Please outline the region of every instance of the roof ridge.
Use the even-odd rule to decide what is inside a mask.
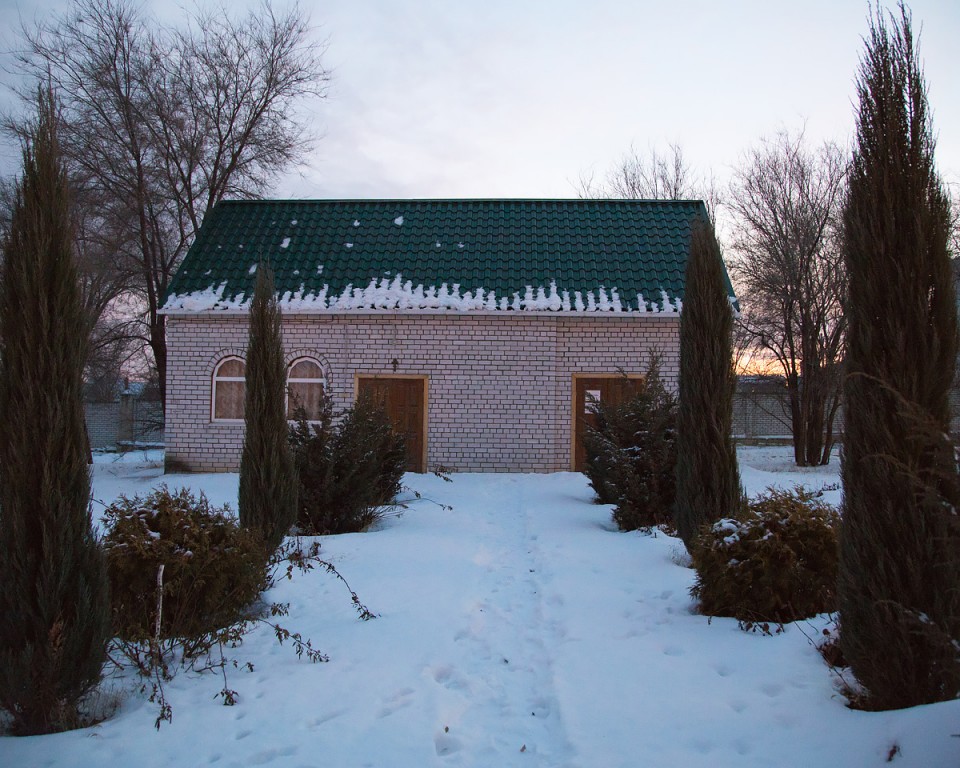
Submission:
[[[541,203],[569,203],[592,204],[612,203],[649,204],[702,204],[704,200],[695,198],[672,199],[652,198],[498,198],[468,197],[466,198],[301,198],[223,199],[217,204],[282,204],[286,205],[301,203],[349,203],[353,204],[372,203]]]

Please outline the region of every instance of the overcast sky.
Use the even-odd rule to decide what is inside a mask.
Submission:
[[[322,137],[305,167],[286,176],[274,191],[276,197],[574,197],[578,175],[593,170],[600,176],[632,145],[642,152],[676,141],[694,168],[726,179],[746,148],[782,127],[796,130],[805,126],[809,139],[849,142],[854,124],[854,80],[867,26],[868,3],[857,0],[688,0],[684,2],[633,0],[304,0],[320,36],[329,41],[325,61],[333,76],[328,98],[307,107]],[[960,4],[957,0],[914,0],[911,5],[929,86],[941,173],[952,182],[960,181]],[[65,0],[0,0],[5,51],[14,45],[18,14],[28,19],[66,7]],[[0,145],[0,174],[15,172],[19,159],[15,147]],[[169,20],[177,15],[176,1],[150,0],[144,4]]]

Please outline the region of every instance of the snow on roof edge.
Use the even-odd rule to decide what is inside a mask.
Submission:
[[[678,315],[682,309],[682,300],[661,289],[659,300],[651,300],[638,293],[633,300],[623,300],[617,287],[598,286],[595,290],[581,291],[559,290],[554,280],[547,287],[526,285],[522,296],[518,291],[501,296],[480,287],[462,292],[460,284],[424,287],[421,283],[416,286],[398,274],[392,277],[373,278],[365,288],[358,288],[350,284],[338,295],[329,295],[328,285],[324,285],[319,292],[307,291],[303,285],[295,292],[288,291],[277,297],[281,310],[293,312],[331,312],[357,310],[448,310],[464,312],[479,311],[620,313]],[[224,297],[227,283],[223,282],[218,287],[210,286],[202,291],[168,297],[161,311],[181,313],[248,309],[250,301],[243,293],[229,299]]]

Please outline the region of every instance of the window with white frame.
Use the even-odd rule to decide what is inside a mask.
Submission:
[[[217,365],[213,375],[212,402],[213,421],[242,421],[244,417],[245,385],[245,361],[238,357],[227,357]]]
[[[301,408],[308,422],[319,420],[321,412],[324,388],[322,369],[318,361],[310,358],[301,358],[292,362],[288,370],[287,405],[287,419],[293,419],[299,417]]]

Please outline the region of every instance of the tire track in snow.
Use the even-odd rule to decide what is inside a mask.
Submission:
[[[573,750],[566,735],[556,693],[549,639],[560,639],[556,626],[545,621],[543,606],[544,588],[537,531],[531,529],[530,513],[525,503],[526,477],[505,477],[497,493],[477,498],[469,513],[482,523],[473,563],[481,570],[472,593],[464,595],[462,623],[451,627],[452,641],[449,662],[439,663],[425,671],[441,689],[438,696],[438,729],[434,735],[434,746],[445,764],[463,766],[515,765],[532,766],[560,766],[569,764]]]

